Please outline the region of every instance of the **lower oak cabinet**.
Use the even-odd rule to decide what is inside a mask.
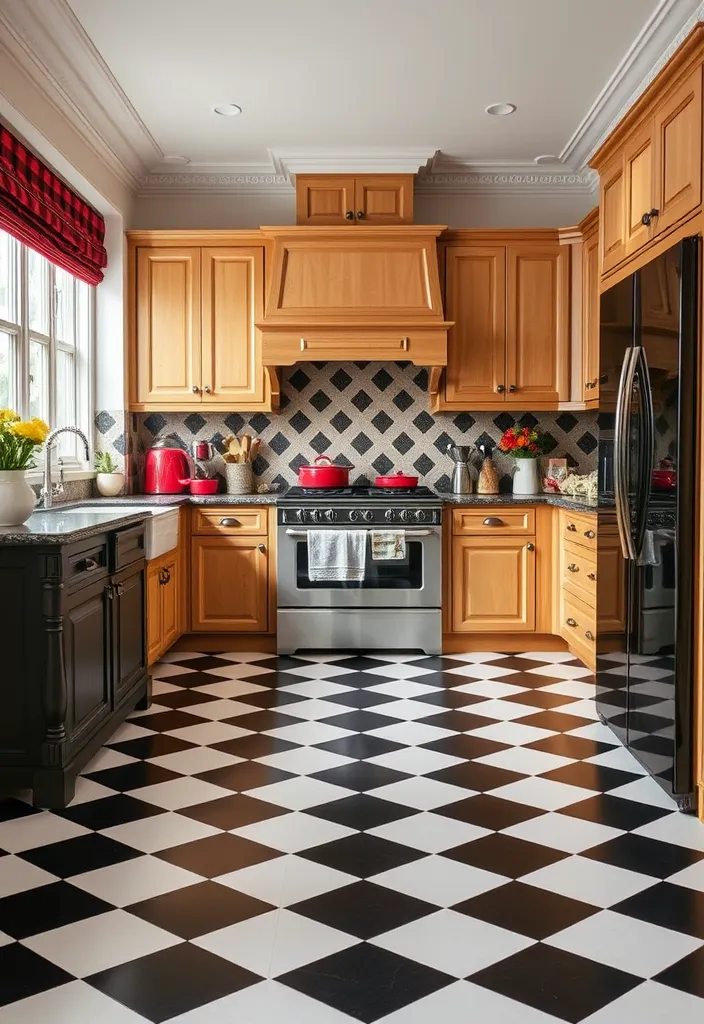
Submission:
[[[471,631],[509,633],[535,630],[536,597],[535,543],[522,537],[453,537],[452,632],[466,632]]]
[[[146,651],[144,528],[141,524],[65,544],[48,539],[36,544],[0,545],[0,592],[3,612],[0,616],[0,647],[3,657],[0,686],[0,787],[33,787],[35,806],[62,808],[73,798],[76,776],[136,705],[147,707],[150,695]]]
[[[153,664],[175,643],[182,633],[182,603],[184,568],[180,554],[180,550],[177,548],[149,562],[147,570],[147,619],[148,663]]]

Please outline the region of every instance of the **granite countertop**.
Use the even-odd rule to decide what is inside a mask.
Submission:
[[[282,492],[272,493],[235,495],[226,494],[204,495],[179,494],[163,495],[142,494],[130,495],[124,495],[113,498],[94,498],[71,502],[72,507],[77,505],[94,508],[101,505],[152,505],[162,507],[178,507],[186,505],[205,505],[216,506],[239,505],[275,505]]]
[[[114,512],[105,512],[88,507],[84,513],[73,513],[69,516],[61,514],[61,506],[56,506],[51,510],[40,510],[32,514],[24,525],[0,527],[0,546],[19,545],[66,544],[85,539],[112,529],[130,526],[141,522],[148,518],[149,513],[131,511],[128,506],[123,513]],[[83,503],[71,503],[73,508]]]
[[[465,495],[444,494],[440,496],[445,504],[489,506],[500,505],[546,504],[572,511],[578,511],[591,513],[598,511],[599,506],[596,500],[578,499],[563,494],[543,494],[531,496],[519,496],[508,493],[496,495],[471,494]]]

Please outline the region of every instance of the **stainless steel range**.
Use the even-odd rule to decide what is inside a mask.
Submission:
[[[420,649],[429,654],[440,654],[442,642],[441,600],[442,530],[442,508],[438,496],[424,486],[408,490],[353,486],[336,489],[314,490],[293,487],[278,501],[278,605],[277,648],[280,655],[300,649]],[[374,561],[368,546],[365,577],[362,581],[312,581],[309,576],[308,555],[308,529],[365,529],[371,535],[372,530],[404,529],[407,551],[403,559]]]

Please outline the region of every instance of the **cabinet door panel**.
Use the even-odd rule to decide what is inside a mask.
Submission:
[[[263,248],[222,248],[202,249],[202,367],[203,399],[205,403],[227,403],[233,408],[249,404],[262,404],[265,399],[264,373],[262,368],[261,333],[254,325],[263,316],[264,259]]]
[[[162,624],[162,605],[161,562],[155,560],[149,563],[147,571],[147,634],[148,664],[153,664],[160,656],[163,649],[162,638],[163,629]]]
[[[453,562],[452,629],[456,632],[529,632],[535,630],[535,596],[536,590],[535,551],[528,548],[529,540],[513,538],[455,537],[452,542]]]
[[[265,632],[268,625],[268,559],[265,544],[253,538],[237,537],[193,537],[192,542],[191,586],[192,590],[192,628],[194,632],[223,631]]]
[[[146,653],[145,578],[145,568],[141,565],[114,576],[113,623],[112,652],[113,658],[113,699],[115,706],[144,674],[147,662]]]
[[[72,742],[90,732],[110,713],[109,654],[108,617],[106,606],[107,601],[105,583],[99,583],[84,589],[74,599],[74,604],[67,611],[64,617],[64,655],[67,691],[67,734]]]
[[[600,304],[600,283],[598,229],[584,239],[582,258],[582,299],[583,303],[582,332],[583,401],[591,401],[599,398],[599,351],[600,345],[599,326]]]
[[[643,215],[656,208],[653,178],[654,162],[653,123],[649,122],[624,148],[626,195],[626,256],[630,256],[651,239],[654,225],[643,225],[642,220]]]
[[[508,246],[507,301],[507,384],[506,402],[528,410],[538,403],[545,408],[567,398],[569,379],[569,363],[567,349],[569,294],[569,272],[567,247],[525,245]]]
[[[200,292],[200,250],[196,248],[144,248],[137,249],[136,326],[136,393],[132,398],[138,403],[168,403],[191,404],[200,402],[200,392],[194,393],[191,388],[201,386]]]
[[[448,364],[445,377],[445,399],[448,405],[468,409],[475,402],[503,403],[503,396],[495,389],[505,384],[506,286],[506,249],[502,246],[492,247],[447,247],[445,273],[446,315],[456,325],[448,332]]]
[[[296,188],[296,223],[312,226],[354,224],[355,202],[355,178],[338,175],[297,175]],[[347,217],[347,213],[352,213],[352,218]]]
[[[627,570],[617,534],[607,534],[599,537],[597,568],[597,575],[599,582],[599,595],[597,625],[600,633],[624,634],[626,627],[626,580]]]
[[[625,226],[626,214],[624,160],[620,152],[616,159],[605,167],[600,176],[600,235],[601,273],[606,273],[620,264],[626,256],[626,230]]]
[[[382,174],[359,177],[355,179],[355,212],[358,222],[376,225],[384,225],[413,223],[413,175],[386,175]],[[362,213],[363,217],[359,219],[358,213]]]
[[[174,556],[164,561],[163,565],[164,571],[162,588],[162,631],[163,649],[167,650],[177,640],[180,633],[180,566],[178,558]]]
[[[656,168],[657,174],[657,199],[654,205],[660,210],[655,226],[655,232],[659,233],[671,226],[696,207],[701,200],[702,156],[702,69],[700,65],[665,102],[655,113]]]

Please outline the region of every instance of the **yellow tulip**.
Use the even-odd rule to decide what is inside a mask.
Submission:
[[[0,425],[18,422],[21,418],[14,410],[7,408],[3,409],[0,409]]]
[[[30,441],[37,446],[42,444],[47,437],[48,429],[42,420],[21,421],[12,423],[10,429],[16,436]]]

